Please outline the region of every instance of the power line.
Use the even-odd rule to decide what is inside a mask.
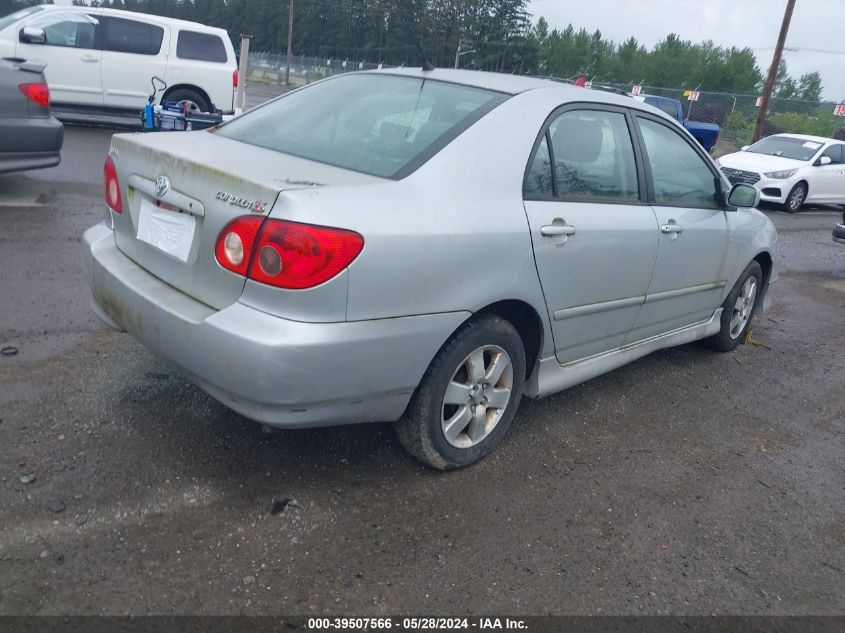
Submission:
[[[826,54],[830,54],[845,55],[845,51],[841,51],[825,49],[820,49],[803,47],[785,46],[783,50],[786,52],[810,52]],[[759,51],[774,50],[774,47],[755,47],[750,50]]]

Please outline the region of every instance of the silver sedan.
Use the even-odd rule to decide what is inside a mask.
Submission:
[[[538,79],[467,71],[402,69],[342,75],[294,91],[208,132],[115,135],[105,166],[106,220],[84,234],[84,256],[95,311],[109,325],[127,331],[218,400],[243,415],[269,425],[287,428],[394,420],[402,445],[423,461],[441,470],[467,465],[485,456],[506,433],[522,397],[541,397],[589,379],[659,349],[700,339],[724,353],[744,342],[754,312],[767,309],[778,268],[777,235],[770,221],[755,209],[759,194],[747,185],[731,186],[686,130],[660,112],[633,99]]]

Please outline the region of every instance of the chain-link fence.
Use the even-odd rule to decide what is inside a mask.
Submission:
[[[717,156],[734,151],[750,143],[759,110],[757,95],[750,95],[700,91],[695,94],[696,100],[690,100],[690,90],[670,89],[644,85],[641,93],[674,98],[681,102],[685,120],[718,124],[720,128],[719,140],[712,153]],[[845,117],[834,115],[835,103],[773,98],[768,103],[768,113],[763,131],[764,136],[779,133],[796,133],[835,138],[845,141]],[[292,85],[300,85],[340,73],[388,67],[375,61],[328,58],[294,55],[291,62],[290,76]],[[286,53],[251,52],[248,61],[248,80],[279,84],[285,81]],[[629,93],[633,85],[616,85]]]
[[[371,70],[388,66],[379,63],[363,60],[354,61],[346,59],[332,58],[321,58],[297,55],[293,55],[291,61],[290,80],[293,85],[300,85],[341,73],[360,70]],[[287,63],[287,57],[285,53],[277,53],[257,51],[250,51],[248,59],[248,80],[279,84],[284,82]]]

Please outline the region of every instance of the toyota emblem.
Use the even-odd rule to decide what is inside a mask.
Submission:
[[[155,182],[155,193],[158,198],[165,196],[170,189],[170,182],[168,178],[164,175],[160,175]]]

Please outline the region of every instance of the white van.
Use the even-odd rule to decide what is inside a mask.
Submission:
[[[238,80],[236,55],[226,30],[191,22],[133,12],[93,7],[41,5],[27,8],[0,19],[0,57],[13,57],[46,63],[45,75],[54,104],[140,111],[152,91],[151,78],[159,75],[167,84],[167,89],[160,97],[160,101],[184,101],[202,111],[210,111],[213,106],[228,114],[234,110],[234,94]]]

